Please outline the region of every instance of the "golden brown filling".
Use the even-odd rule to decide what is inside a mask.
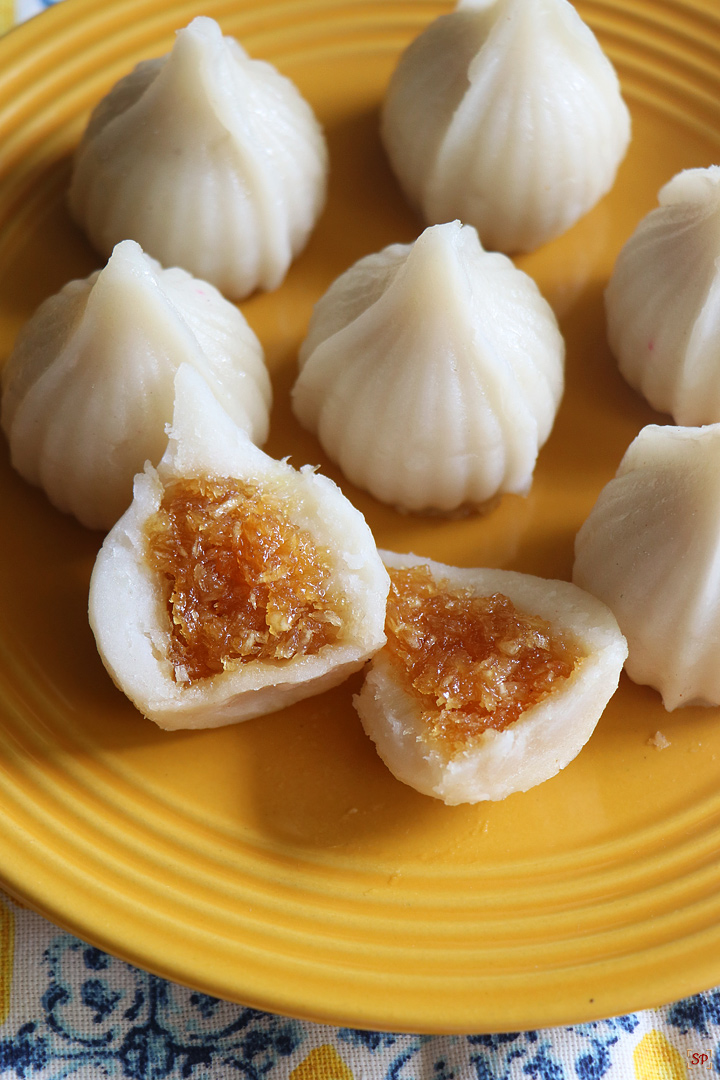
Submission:
[[[222,672],[229,664],[257,659],[283,661],[300,654],[313,654],[338,639],[342,624],[342,604],[331,587],[329,554],[318,548],[312,536],[289,520],[280,502],[254,486],[231,479],[182,479],[167,487],[159,510],[145,525],[149,565],[167,580],[167,606],[172,629],[169,657],[178,683],[187,683]]]
[[[500,593],[485,597],[474,596],[469,590],[454,589],[445,581],[436,581],[426,566],[389,570],[391,581],[386,620],[387,648],[420,702],[429,737],[457,747],[465,746],[486,729],[503,730],[570,676],[581,655],[577,647],[540,617],[519,612],[508,598]]]

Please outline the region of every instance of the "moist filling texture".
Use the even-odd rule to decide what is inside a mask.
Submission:
[[[177,683],[189,684],[251,660],[285,661],[300,654],[311,655],[337,640],[341,633],[343,601],[332,587],[329,553],[317,545],[310,533],[291,522],[281,500],[253,485],[232,479],[181,479],[167,486],[160,508],[145,525],[147,561],[165,583],[167,612],[171,628],[169,656]]]
[[[583,655],[575,643],[540,617],[521,612],[501,593],[480,597],[468,590],[452,588],[447,581],[435,581],[427,565],[408,568],[388,568],[391,582],[386,621],[387,647],[394,665],[421,705],[428,738],[461,749],[487,729],[502,731],[516,721],[525,710],[538,703],[568,678]]]

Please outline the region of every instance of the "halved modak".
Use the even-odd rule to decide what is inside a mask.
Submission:
[[[157,464],[167,443],[166,426],[172,417],[175,373],[182,362],[200,371],[226,410],[254,442],[263,443],[268,434],[271,387],[260,343],[240,311],[211,285],[178,268],[164,269],[132,240],[118,243],[105,267],[84,279],[69,282],[59,293],[45,300],[21,331],[2,375],[2,426],[9,441],[13,465],[28,482],[42,487],[55,507],[73,514],[87,527],[108,529],[131,503],[133,478],[148,460]]]
[[[417,790],[451,805],[501,799],[544,782],[566,766],[587,742],[617,685],[628,649],[614,617],[604,604],[572,584],[504,570],[455,568],[420,557],[382,551],[391,579],[386,622],[387,644],[373,658],[355,706],[383,761],[397,778]]]
[[[332,482],[307,465],[299,471],[261,452],[223,410],[201,377],[184,365],[176,376],[176,403],[168,446],[156,470],[150,465],[136,478],[133,504],[106,537],[95,564],[90,585],[89,616],[100,655],[112,678],[142,713],[166,729],[222,726],[276,710],[341,682],[383,644],[388,578],[365,520]]]

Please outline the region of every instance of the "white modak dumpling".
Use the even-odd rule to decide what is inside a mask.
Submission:
[[[530,488],[538,451],[550,433],[563,390],[564,344],[554,314],[530,277],[516,268],[505,255],[484,252],[474,228],[453,222],[430,227],[411,245],[394,244],[359,261],[336,280],[316,305],[299,357],[300,373],[293,391],[293,409],[303,425],[317,434],[326,452],[349,479],[381,501],[408,511],[450,512],[480,506],[504,491],[525,494]]]
[[[659,206],[644,217],[619,254],[605,294],[609,344],[624,377],[656,409],[670,413],[679,425],[696,425],[720,422],[720,166],[681,171],[659,191]]]
[[[567,0],[461,0],[454,11],[434,21],[404,52],[390,82],[382,111],[382,138],[391,163],[407,197],[431,224],[457,218],[476,226],[485,247],[510,252],[529,251],[567,230],[610,189],[630,139],[630,120],[613,67],[590,30]]]
[[[200,370],[230,414],[255,442],[264,443],[268,433],[271,388],[261,345],[241,312],[211,285],[178,268],[164,269],[131,240],[118,244],[106,266],[85,279],[69,282],[59,293],[45,300],[21,331],[3,373],[2,426],[9,440],[12,463],[27,481],[43,488],[53,504],[91,528],[108,529],[131,502],[133,478],[147,460],[157,463],[167,443],[166,425],[172,417],[175,374],[181,362]]]
[[[720,481],[720,423],[702,427],[646,426],[628,448],[614,478],[606,485],[576,538],[573,580],[605,602],[613,611],[628,642],[627,674],[636,682],[657,688],[669,712],[685,705],[720,705]]]
[[[572,584],[509,571],[450,567],[417,556],[380,552],[391,575],[386,624],[387,645],[373,657],[363,687],[354,701],[365,730],[393,775],[410,786],[451,805],[501,799],[549,779],[576,757],[591,735],[617,685],[628,648],[613,616],[605,605]]]
[[[165,266],[178,265],[215,285],[229,298],[238,299],[257,289],[274,289],[281,283],[294,257],[304,246],[325,202],[327,151],[323,134],[311,108],[292,83],[267,62],[251,59],[236,40],[223,36],[215,20],[199,16],[180,32],[169,55],[141,63],[109,92],[94,112],[76,154],[69,198],[71,212],[97,248],[106,255],[121,240],[132,237]]]
[[[268,713],[336,685],[361,666],[384,642],[384,615],[389,582],[367,523],[334,483],[306,466],[299,471],[264,454],[226,414],[199,373],[184,365],[177,372],[175,408],[168,446],[156,470],[150,464],[136,477],[133,503],[106,537],[95,564],[90,585],[89,618],[103,662],[116,684],[143,714],[165,729],[217,727]]]

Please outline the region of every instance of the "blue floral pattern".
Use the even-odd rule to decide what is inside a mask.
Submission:
[[[15,958],[8,1016],[0,1027],[0,1080],[661,1080],[693,1080],[720,1075],[720,988],[651,1012],[644,1012],[571,1027],[512,1033],[438,1037],[330,1027],[267,1014],[187,989],[136,968],[53,927],[46,919],[0,899],[13,914]]]
[[[133,1080],[206,1076],[215,1062],[222,1062],[227,1075],[259,1080],[296,1049],[303,1039],[301,1024],[288,1019],[270,1016],[185,989],[129,965],[58,931],[42,954],[43,984],[37,989],[36,1016],[0,1037],[0,1076],[47,1077],[56,1080],[77,1075],[86,1066],[92,1064],[94,1077],[126,1077]]]

